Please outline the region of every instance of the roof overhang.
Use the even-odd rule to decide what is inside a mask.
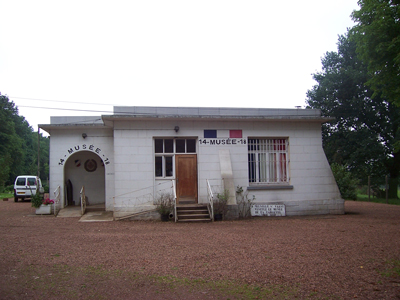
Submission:
[[[105,125],[109,127],[113,127],[114,122],[125,121],[149,121],[162,120],[205,121],[243,121],[252,122],[256,121],[273,122],[311,122],[324,123],[333,120],[333,118],[325,117],[312,117],[290,116],[273,116],[275,117],[267,116],[212,116],[174,115],[131,115],[103,115],[102,119]]]
[[[172,120],[195,121],[221,121],[262,122],[302,122],[325,123],[335,119],[321,116],[321,111],[317,109],[279,109],[257,108],[234,108],[202,107],[167,107],[115,106],[113,115],[105,115],[94,117],[51,117],[51,124],[40,124],[39,127],[49,133],[53,130],[63,130],[101,128],[113,128],[115,122],[128,121],[141,121]]]
[[[322,117],[319,109],[280,109],[258,108],[239,108],[217,107],[153,107],[135,106],[115,106],[113,115],[103,115],[102,119],[105,125],[112,126],[114,122],[123,121],[141,121],[162,119],[163,120],[184,120],[197,121],[210,120],[214,121],[218,120],[229,121],[248,121],[285,122],[316,122],[323,123],[333,120],[332,118]]]

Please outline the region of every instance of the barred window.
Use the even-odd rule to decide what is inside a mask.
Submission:
[[[288,138],[272,139],[264,139],[248,138],[248,158],[249,180],[249,184],[267,184],[276,183],[274,184],[288,183]]]

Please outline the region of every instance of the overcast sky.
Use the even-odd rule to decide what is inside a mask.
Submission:
[[[321,57],[328,51],[336,51],[338,36],[354,25],[350,17],[352,10],[358,9],[357,0],[342,0],[234,1],[209,0],[196,1],[184,0],[100,1],[89,1],[0,0],[0,92],[9,96],[19,108],[20,115],[24,116],[36,131],[38,124],[50,123],[50,116],[89,115],[111,114],[113,105],[145,106],[181,106],[291,108],[305,105],[306,93],[315,83],[310,75],[321,69]],[[61,108],[66,110],[43,109],[45,108]]]

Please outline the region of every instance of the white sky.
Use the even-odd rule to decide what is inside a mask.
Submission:
[[[111,114],[113,105],[144,106],[171,106],[293,108],[297,106],[305,106],[306,93],[314,84],[311,74],[321,69],[321,57],[328,51],[336,51],[338,36],[354,25],[350,17],[352,10],[358,9],[357,0],[291,0],[285,1],[231,0],[227,1],[215,0],[192,1],[188,0],[92,1],[0,0],[0,92],[8,96],[19,107],[19,111],[36,131],[38,124],[50,123],[50,116],[89,115]],[[101,112],[87,112],[34,108],[30,107],[41,107],[105,111]],[[40,101],[36,99],[64,101],[66,102]]]

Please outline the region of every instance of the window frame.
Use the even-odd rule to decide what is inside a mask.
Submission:
[[[269,186],[289,186],[290,182],[290,176],[289,137],[248,137],[248,147],[247,151],[248,157],[248,181],[250,186],[256,187]]]
[[[197,138],[193,137],[172,138],[168,137],[153,137],[154,157],[154,175],[155,179],[175,179],[175,156],[178,155],[193,154],[197,154]],[[172,175],[169,176],[166,174],[167,170],[167,164],[166,159],[168,157],[172,157]],[[184,152],[177,152],[177,146],[176,144],[179,139],[179,141],[183,140],[185,141],[184,146]],[[195,152],[187,152],[188,148],[187,143],[188,140],[194,140]],[[161,176],[157,176],[157,162],[156,157],[162,157],[161,164]],[[172,140],[173,144],[172,145],[172,152],[165,152],[166,147],[165,140]],[[157,140],[162,140],[162,152],[156,152],[156,146]]]

